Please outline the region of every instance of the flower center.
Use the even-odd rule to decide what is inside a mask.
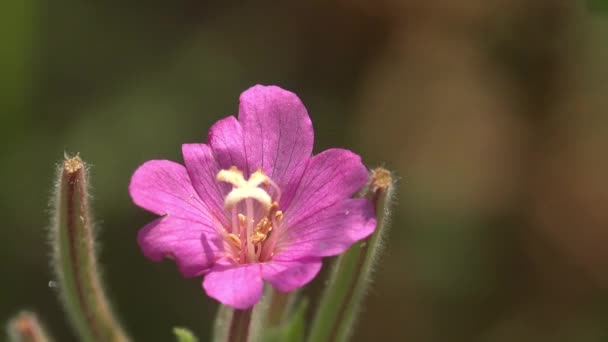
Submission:
[[[222,232],[225,243],[225,248],[229,255],[239,264],[269,260],[272,256],[276,238],[276,231],[283,217],[283,213],[278,208],[278,204],[281,194],[279,187],[260,169],[252,174],[246,181],[243,172],[234,166],[219,172],[216,177],[217,182],[230,183],[233,187],[224,200],[224,207],[232,213],[231,227],[223,227]]]

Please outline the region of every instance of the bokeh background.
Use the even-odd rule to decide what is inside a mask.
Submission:
[[[316,152],[336,145],[358,151],[370,167],[382,165],[399,174],[398,199],[389,236],[354,341],[608,341],[608,62],[608,6],[605,1],[513,0],[414,1],[384,0],[285,2],[255,1],[232,2],[193,0],[158,1],[110,0],[3,0],[0,5],[0,211],[0,319],[5,320],[22,307],[38,311],[59,341],[74,341],[51,287],[47,239],[48,205],[55,166],[65,152],[78,152],[91,164],[104,274],[115,306],[136,341],[171,341],[173,325],[189,326],[201,337],[207,336],[217,304],[203,295],[199,279],[182,280],[172,262],[152,263],[141,255],[135,240],[137,230],[152,217],[132,204],[127,192],[130,175],[139,164],[150,159],[181,160],[180,144],[203,141],[212,122],[237,111],[239,93],[255,83],[276,84],[298,93],[309,110],[316,129]]]

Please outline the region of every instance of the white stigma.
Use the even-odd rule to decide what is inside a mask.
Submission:
[[[272,204],[271,196],[263,189],[259,187],[262,184],[269,184],[270,180],[263,172],[261,169],[253,173],[246,181],[241,171],[235,167],[231,167],[229,170],[220,170],[216,177],[217,181],[229,183],[233,185],[233,188],[225,198],[224,205],[226,209],[232,209],[239,203],[244,200],[249,198],[254,199],[263,206],[264,210],[269,210]]]

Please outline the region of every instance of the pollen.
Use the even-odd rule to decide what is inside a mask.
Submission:
[[[256,226],[255,230],[256,232],[260,232],[265,234],[269,232],[272,228],[272,226],[270,220],[267,218],[262,218]]]
[[[274,214],[275,222],[280,221],[283,217],[282,211],[277,211],[278,203],[274,202],[267,217],[262,218],[255,227],[252,238],[252,241],[254,244],[258,244],[266,240],[272,231],[273,229],[273,221],[271,218]]]
[[[268,236],[267,234],[257,233],[255,233],[252,238],[253,245],[258,244],[266,240]]]
[[[83,168],[83,162],[79,156],[77,154],[77,156],[69,158],[67,157],[64,159],[63,166],[65,170],[66,170],[68,174],[72,174]]]

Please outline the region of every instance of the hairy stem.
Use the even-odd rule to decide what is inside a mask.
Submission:
[[[377,224],[375,232],[367,239],[353,246],[346,252],[338,257],[333,266],[328,283],[323,293],[315,315],[308,339],[309,342],[322,341],[347,341],[353,331],[356,318],[368,287],[371,281],[371,275],[374,265],[382,250],[382,238],[386,228],[389,215],[393,189],[393,180],[389,171],[382,168],[377,168],[371,173],[370,180],[359,196],[371,199],[375,206],[377,218]]]
[[[220,305],[217,312],[214,324],[212,340],[214,342],[223,342],[227,341],[232,320],[233,314],[233,309],[229,307],[224,305]]]
[[[234,310],[233,313],[227,341],[230,342],[248,342],[250,323],[251,323],[252,309],[247,309],[245,310]]]
[[[129,341],[114,315],[104,292],[97,265],[92,220],[89,209],[89,201],[86,164],[77,156],[73,158],[65,158],[59,170],[54,208],[54,221],[51,233],[51,240],[53,247],[53,265],[59,281],[60,299],[81,341],[118,342]]]

